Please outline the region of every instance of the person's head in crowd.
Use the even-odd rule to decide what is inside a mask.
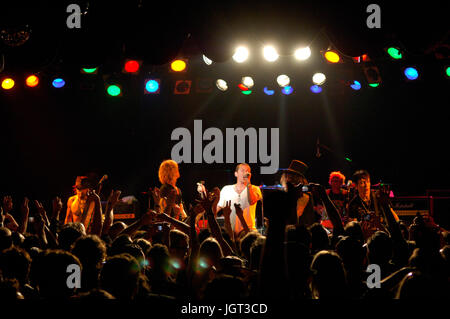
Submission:
[[[201,229],[198,235],[198,239],[199,243],[201,243],[205,240],[211,236],[211,231],[210,233],[209,228],[204,228],[202,229]]]
[[[310,298],[310,288],[306,285],[311,274],[310,270],[311,260],[310,249],[303,244],[295,241],[286,241],[284,247],[285,251],[286,269],[287,277],[288,275],[289,295],[292,296],[302,298]]]
[[[16,231],[12,233],[12,237],[13,245],[17,247],[22,247],[23,243],[25,239],[25,236],[19,232]]]
[[[225,274],[218,275],[207,284],[204,293],[204,301],[213,301],[236,300],[241,300],[247,296],[247,291],[244,283],[241,278]]]
[[[211,237],[209,237],[202,242],[199,249],[199,258],[201,258],[206,262],[207,262],[209,266],[213,266],[217,269],[219,265],[220,260],[223,256],[223,253],[219,243],[218,242],[215,238]]]
[[[353,181],[356,185],[356,188],[360,197],[365,198],[363,197],[367,197],[370,195],[370,191],[371,183],[370,174],[365,170],[359,170],[354,173],[353,177]]]
[[[41,244],[39,239],[37,235],[36,234],[32,234],[26,233],[25,236],[25,238],[23,242],[21,247],[25,249],[30,255],[33,259],[33,255],[32,248],[41,249]]]
[[[19,300],[24,299],[24,298],[20,291],[20,287],[19,282],[15,279],[1,279],[0,277],[0,300],[5,301],[15,300]]]
[[[165,245],[161,244],[154,244],[149,251],[148,256],[149,266],[151,270],[152,276],[164,279],[166,278],[168,273],[169,267],[169,253],[168,249]]]
[[[329,178],[329,184],[333,193],[340,193],[341,189],[341,186],[344,185],[345,181],[345,175],[343,174],[339,171],[334,171],[330,173]]]
[[[311,243],[311,234],[306,225],[302,224],[298,224],[296,225],[288,225],[286,228],[286,241],[292,241],[303,244],[304,245],[309,249],[310,249]]]
[[[360,222],[354,221],[350,221],[352,222],[347,223],[344,228],[344,234],[358,241],[362,244],[364,243],[364,237]]]
[[[188,253],[189,249],[189,239],[188,235],[178,230],[171,230],[169,233],[169,252],[171,257],[174,258],[178,259],[180,262],[184,260]]]
[[[266,238],[266,236],[259,236],[252,244],[250,248],[250,256],[249,265],[251,270],[255,270],[258,271],[260,267],[260,263],[263,249],[265,244]]]
[[[85,228],[83,224],[78,222],[74,222],[76,223],[68,223],[62,226],[58,237],[59,245],[60,249],[67,250],[65,251],[70,251],[71,247],[76,240],[86,234]]]
[[[129,235],[127,234],[122,234],[115,238],[108,250],[108,256],[112,256],[116,254],[120,254],[122,251],[123,247],[124,247],[133,243],[133,242]]]
[[[72,246],[71,252],[78,257],[84,268],[101,268],[101,266],[106,257],[106,247],[103,241],[96,235],[89,235],[78,238]]]
[[[22,287],[23,286],[28,283],[29,271],[30,271],[31,259],[28,253],[24,249],[18,248],[13,246],[8,249],[3,251],[0,255],[0,272],[4,278],[11,279],[17,279]]]
[[[311,266],[312,275],[311,288],[312,294],[315,299],[345,298],[347,294],[347,290],[346,273],[341,259],[338,254],[332,251],[319,251],[314,257]]]
[[[112,241],[114,241],[120,232],[121,232],[128,227],[127,226],[124,222],[120,221],[115,221],[111,226],[108,232],[108,234]]]
[[[120,254],[125,253],[127,253],[135,258],[138,262],[141,269],[142,271],[147,265],[147,260],[144,253],[139,245],[132,243],[122,247],[118,250]]]
[[[315,253],[322,250],[326,250],[330,248],[330,243],[328,235],[324,227],[319,223],[313,223],[309,228],[309,230],[311,234],[311,250],[314,254]]]
[[[179,170],[177,162],[176,162],[172,160],[164,160],[160,165],[158,174],[159,180],[161,184],[168,184],[174,186],[175,186],[177,180],[180,176]]]
[[[368,239],[367,244],[367,252],[368,262],[371,264],[377,264],[381,266],[388,264],[392,257],[393,251],[393,245],[392,240],[389,235],[382,231],[377,231]]]
[[[436,286],[434,280],[430,276],[419,271],[414,271],[409,273],[403,278],[398,287],[395,297],[395,299],[413,299],[417,300],[422,299],[436,298],[440,298],[440,296],[436,295]]]
[[[434,229],[431,225],[426,223],[423,216],[422,217],[419,213],[414,219],[410,227],[409,233],[410,235],[410,239],[415,241],[418,248],[429,249],[427,250],[439,251],[441,243],[439,235],[436,229]]]
[[[343,236],[336,245],[336,251],[341,258],[343,262],[345,269],[349,272],[353,272],[356,274],[363,270],[364,261],[365,257],[365,250],[360,243],[360,242],[351,237],[347,236]]]
[[[148,254],[149,251],[152,246],[152,244],[147,240],[143,238],[138,238],[140,239],[135,239],[133,242],[141,247],[142,250],[146,258],[147,258]]]
[[[100,288],[113,295],[115,298],[123,300],[133,300],[138,292],[140,273],[140,268],[137,260],[129,254],[120,254],[108,258],[102,268],[100,278]]]
[[[440,276],[444,277],[448,271],[446,267],[446,262],[444,258],[441,253],[433,251],[427,249],[421,248],[416,248],[411,255],[408,262],[411,267],[415,268],[421,272],[421,273],[428,274],[438,277]]]
[[[3,250],[10,248],[13,245],[12,234],[11,230],[5,227],[0,227],[0,252]]]
[[[68,281],[68,277],[72,274],[67,272],[69,265],[76,265],[82,273],[82,265],[78,258],[68,251],[60,250],[47,250],[32,261],[32,272],[29,274],[34,276],[36,286],[39,292],[39,296],[44,299],[65,299],[70,297],[76,293],[76,288],[70,288],[67,283]]]
[[[240,258],[236,256],[227,256],[225,257],[220,259],[219,264],[219,266],[217,270],[219,274],[225,274],[233,276],[242,276],[242,274],[241,269],[244,268],[244,261]]]
[[[239,244],[239,248],[242,255],[245,259],[247,261],[251,260],[250,259],[250,248],[255,240],[260,236],[259,232],[255,231],[251,231],[253,232],[249,232],[240,240]]]
[[[72,299],[77,300],[88,301],[107,300],[116,299],[114,296],[105,290],[96,288],[93,289],[86,292],[81,292],[76,295],[72,297]]]

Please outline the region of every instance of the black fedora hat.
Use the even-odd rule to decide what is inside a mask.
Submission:
[[[291,173],[304,176],[304,175],[308,168],[307,164],[304,163],[298,160],[292,160],[287,170],[286,171]]]

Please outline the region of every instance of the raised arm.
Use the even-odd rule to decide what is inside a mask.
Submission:
[[[324,186],[319,184],[309,184],[313,186],[313,191],[317,191],[317,194],[324,204],[329,218],[333,225],[333,236],[336,237],[344,233],[344,230],[341,217],[338,210],[327,194]]]
[[[102,228],[101,233],[102,236],[108,234],[108,232],[114,221],[114,217],[113,210],[115,206],[118,202],[121,194],[121,190],[112,190],[109,197],[108,198],[105,209],[105,220],[104,220]]]
[[[220,190],[216,187],[213,192],[208,195],[208,198],[201,200],[200,202],[204,209],[208,220],[208,224],[212,235],[219,243],[225,256],[232,255],[233,251],[229,244],[224,239],[217,221],[215,218],[212,208],[213,205],[217,205],[218,200],[219,200],[218,196],[220,196]]]
[[[237,217],[238,217],[243,227],[245,235],[246,234],[250,231],[250,230],[243,215],[243,211],[239,204],[234,204]]]

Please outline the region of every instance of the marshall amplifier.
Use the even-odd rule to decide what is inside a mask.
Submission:
[[[400,197],[395,197],[391,198],[392,207],[398,216],[402,219],[402,216],[413,217],[418,213],[422,215],[426,215],[430,214],[430,204],[428,196],[402,196]]]
[[[137,199],[133,196],[128,196],[120,199],[120,200],[115,206],[113,211],[114,217],[114,221],[122,221],[129,224],[135,221],[140,216],[139,211],[139,203]]]

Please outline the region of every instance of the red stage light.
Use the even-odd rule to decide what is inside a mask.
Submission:
[[[138,61],[134,60],[130,60],[126,62],[124,68],[125,72],[130,73],[136,73],[138,72],[140,67],[140,63]]]

